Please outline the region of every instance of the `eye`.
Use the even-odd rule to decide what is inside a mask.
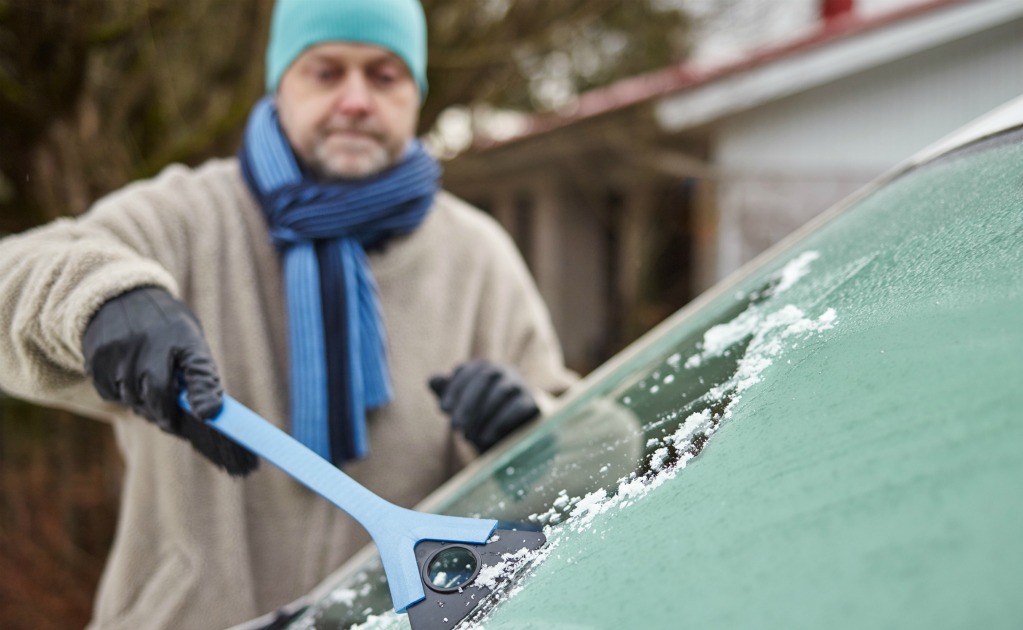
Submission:
[[[340,77],[341,73],[338,69],[332,68],[324,68],[317,71],[316,76],[318,80],[327,82],[328,81],[334,81]]]
[[[371,66],[368,70],[368,76],[376,85],[382,88],[389,88],[407,79],[411,79],[411,76],[400,62],[390,60],[385,61],[385,62]]]
[[[395,83],[399,77],[398,73],[391,69],[386,68],[382,68],[373,71],[370,76],[375,83],[382,86],[389,86]]]
[[[318,83],[325,84],[333,83],[339,80],[342,76],[343,72],[340,67],[330,64],[316,64],[309,69],[309,74],[312,79]]]

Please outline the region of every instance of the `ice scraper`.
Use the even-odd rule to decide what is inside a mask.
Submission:
[[[267,460],[350,515],[368,531],[377,547],[387,577],[394,609],[399,613],[408,613],[413,630],[450,629],[467,616],[490,591],[490,585],[474,584],[482,569],[497,565],[505,555],[543,546],[547,539],[540,532],[506,528],[495,520],[458,517],[417,512],[391,504],[364,487],[285,432],[226,394],[222,410],[207,422],[223,434]],[[181,405],[187,409],[187,401],[182,394]]]

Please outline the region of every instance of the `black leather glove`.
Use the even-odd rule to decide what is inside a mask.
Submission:
[[[522,377],[510,367],[484,360],[473,360],[458,366],[450,377],[435,376],[430,379],[429,386],[438,397],[441,409],[451,417],[453,426],[464,433],[465,437],[482,452],[488,449],[514,430],[539,414],[539,410]]]
[[[207,345],[197,318],[188,307],[161,288],[146,287],[133,290],[105,302],[90,321],[82,340],[86,372],[92,377],[95,387],[103,399],[121,403],[167,432],[188,440],[202,455],[232,475],[246,475],[258,466],[258,458],[217,431],[203,421],[216,415],[222,405],[222,391],[216,366]],[[178,406],[178,394],[183,385],[193,413],[187,413]]]

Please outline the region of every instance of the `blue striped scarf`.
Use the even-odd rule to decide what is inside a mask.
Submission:
[[[439,184],[440,166],[416,141],[403,161],[378,175],[359,181],[318,181],[302,171],[282,131],[272,97],[259,100],[250,115],[239,156],[245,180],[264,211],[274,244],[283,252],[291,360],[291,416],[293,436],[335,465],[367,455],[366,411],[386,404],[392,398],[384,333],[375,283],[368,266],[364,247],[380,244],[391,236],[411,232],[419,226],[431,206]]]

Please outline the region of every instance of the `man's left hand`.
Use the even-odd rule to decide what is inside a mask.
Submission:
[[[539,414],[539,410],[522,377],[509,366],[483,360],[473,360],[458,366],[451,376],[433,376],[429,382],[430,387],[438,397],[441,409],[451,417],[454,428],[459,431],[482,452],[490,448],[504,437]]]

